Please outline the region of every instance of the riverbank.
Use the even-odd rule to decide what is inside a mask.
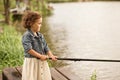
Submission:
[[[48,3],[58,3],[71,2],[76,2],[81,0],[47,0]]]

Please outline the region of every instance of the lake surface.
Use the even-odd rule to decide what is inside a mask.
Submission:
[[[60,57],[64,57],[81,58],[100,59],[119,59],[120,61],[120,2],[79,2],[75,3],[65,3],[49,4],[54,7],[53,15],[49,17],[46,18],[46,23],[44,35],[47,36],[47,40],[48,44],[53,52]],[[65,66],[71,69],[75,74],[79,76],[81,80],[90,80],[91,75],[92,75],[95,71],[97,76],[97,80],[120,80],[120,63],[106,62],[90,62],[84,61],[76,62],[67,61],[63,62],[69,64],[69,66]]]

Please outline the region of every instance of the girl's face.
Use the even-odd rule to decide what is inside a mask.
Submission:
[[[38,19],[37,19],[33,25],[31,27],[32,31],[37,32],[39,32],[42,24],[42,18]]]

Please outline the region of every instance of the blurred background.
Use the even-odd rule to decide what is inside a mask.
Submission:
[[[22,15],[27,11],[29,10],[34,11],[38,11],[42,14],[43,18],[43,22],[41,31],[40,32],[44,35],[49,46],[52,52],[59,57],[68,58],[77,58],[104,59],[113,59],[120,60],[120,10],[120,4],[119,0],[0,0],[0,74],[4,68],[8,67],[21,66],[23,63],[24,56],[22,55],[24,54],[23,49],[21,42],[21,37],[25,30],[22,25],[21,22]],[[59,61],[55,62],[49,61],[48,60],[50,67],[66,67],[70,69],[70,70],[80,77],[81,80],[119,80],[120,78],[120,63],[110,62],[93,62],[81,61],[77,62],[65,61]]]

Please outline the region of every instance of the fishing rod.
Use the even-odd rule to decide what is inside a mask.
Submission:
[[[75,61],[92,61],[105,62],[120,62],[120,60],[116,60],[104,59],[88,59],[76,58],[57,58],[57,60],[62,60]],[[48,58],[51,60],[53,58]]]

